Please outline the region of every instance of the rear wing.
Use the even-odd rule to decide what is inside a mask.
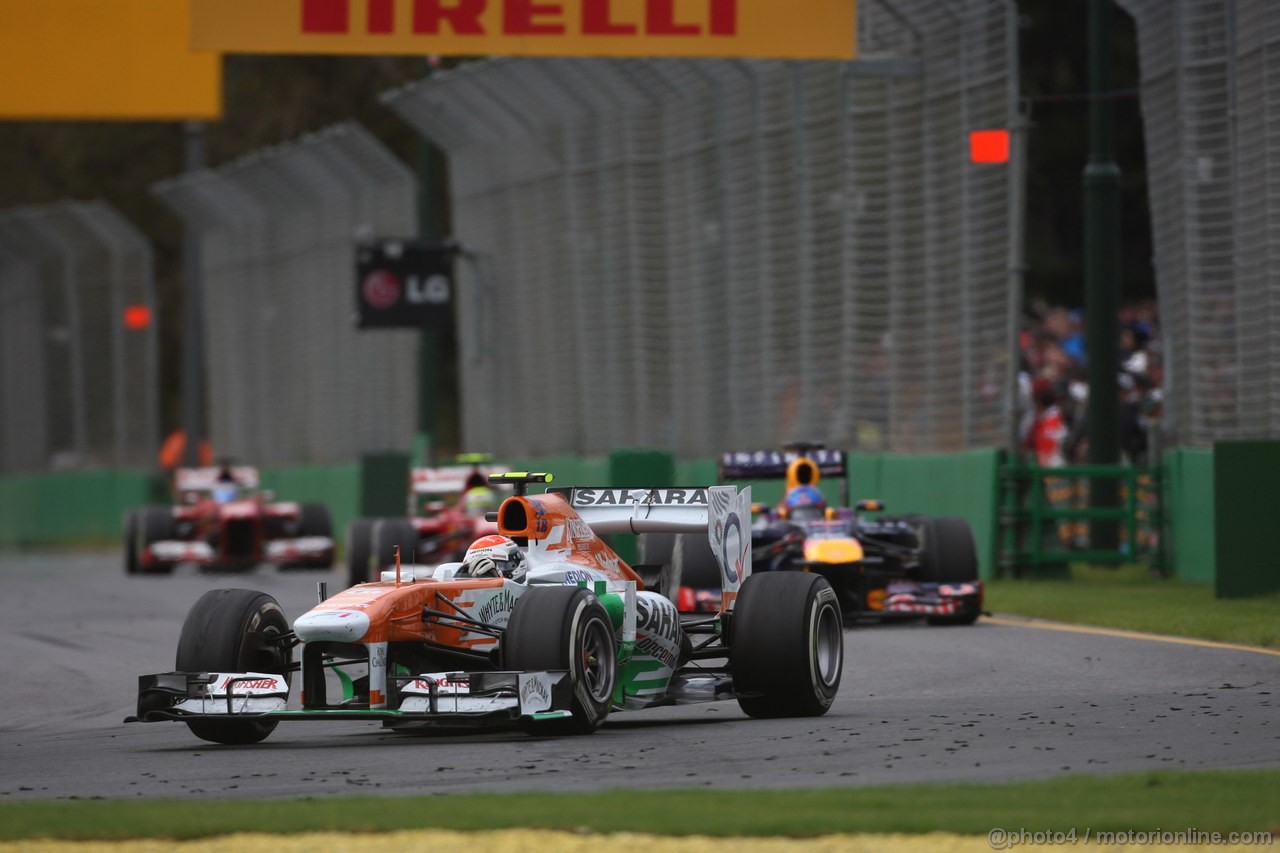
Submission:
[[[807,457],[817,466],[822,476],[841,478],[847,477],[846,451],[836,449],[811,449],[804,453],[793,450],[776,451],[778,450],[724,453],[720,462],[720,476],[722,480],[747,479],[784,479],[790,464],[798,458]]]
[[[178,491],[212,491],[217,484],[224,469],[220,467],[203,467],[201,468],[177,468],[174,474],[174,488]],[[233,466],[229,469],[235,485],[249,489],[257,489],[259,485],[259,473],[257,468],[250,466]]]
[[[461,494],[475,486],[487,486],[489,475],[505,473],[511,469],[503,466],[489,465],[478,466],[470,465],[453,465],[437,467],[416,467],[411,470],[411,491],[415,494]]]
[[[708,487],[581,487],[559,491],[582,520],[597,534],[620,533],[706,533],[721,571],[721,579],[726,603],[732,601],[751,569],[751,489],[725,485]]]

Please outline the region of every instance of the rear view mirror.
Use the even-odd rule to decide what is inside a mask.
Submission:
[[[859,512],[874,512],[883,511],[885,508],[883,502],[876,500],[862,500],[856,504],[855,509]]]

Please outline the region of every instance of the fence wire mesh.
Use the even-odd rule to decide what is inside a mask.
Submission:
[[[968,131],[1010,126],[1017,103],[1014,4],[997,0],[870,0],[859,5],[859,61],[853,63],[659,60],[493,60],[465,65],[383,96],[388,104],[449,155],[455,234],[472,255],[461,276],[460,324],[463,433],[467,444],[505,454],[603,453],[620,446],[660,446],[689,457],[810,437],[863,450],[944,451],[1005,444],[1011,423],[1010,306],[1017,304],[1016,276],[1010,276],[1011,182],[1005,167],[969,163]]]
[[[199,233],[210,432],[215,452],[254,464],[300,464],[350,461],[370,450],[406,450],[412,442],[417,408],[416,332],[395,330],[357,331],[353,283],[356,239],[375,236],[412,236],[415,232],[415,176],[361,126],[348,122],[287,145],[259,152],[220,168],[192,173],[153,186],[155,194]]]
[[[125,310],[131,306],[145,307],[147,317],[155,316],[153,254],[145,238],[105,202],[93,201],[23,207],[0,213],[0,473],[12,473],[105,466],[148,466],[157,448],[158,397],[155,323],[133,329],[125,327]]]
[[[1154,261],[1164,343],[1166,442],[1203,447],[1219,440],[1280,438],[1280,340],[1273,331],[1280,325],[1280,282],[1272,272],[1280,260],[1280,76],[1270,74],[1280,60],[1280,4],[1266,0],[1118,0],[1137,22],[1150,203],[1155,247]]]

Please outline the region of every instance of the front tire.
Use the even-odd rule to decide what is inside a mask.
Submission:
[[[152,506],[143,508],[137,515],[138,535],[140,541],[139,552],[156,542],[175,539],[176,533],[176,523],[171,509],[163,506]],[[151,573],[171,573],[174,567],[172,563],[162,563],[153,561],[150,566],[144,569],[139,561],[139,570]]]
[[[526,730],[533,734],[579,735],[593,732],[602,724],[611,709],[617,676],[617,651],[612,623],[606,610],[597,597],[584,587],[559,586],[529,590],[517,599],[501,642],[501,653],[504,669],[521,671],[567,670],[573,688],[572,717],[531,723]]]
[[[964,518],[923,518],[920,529],[921,580],[940,583],[976,583],[979,575],[975,542],[970,525]],[[926,617],[929,625],[972,625],[980,614],[980,606],[975,602],[973,606],[954,615]]]
[[[838,598],[826,579],[809,572],[779,572],[750,575],[741,588],[732,617],[730,660],[739,706],[751,717],[797,717],[824,715],[834,700],[840,684],[843,667],[843,629]]]
[[[289,645],[274,640],[289,633],[289,626],[282,609],[274,598],[264,593],[241,589],[220,589],[206,592],[191,609],[182,628],[176,659],[176,670],[180,672],[259,672],[283,675],[288,682],[292,654]],[[193,734],[204,740],[225,744],[250,744],[262,741],[276,728],[277,720],[192,720],[186,722]]]

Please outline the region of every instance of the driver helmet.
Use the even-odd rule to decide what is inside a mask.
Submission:
[[[234,501],[238,496],[238,485],[234,482],[229,482],[221,481],[216,483],[212,491],[213,500],[217,503],[228,503]]]
[[[789,511],[802,507],[815,507],[820,509],[825,508],[825,497],[817,487],[810,485],[800,485],[793,488],[785,497],[784,505]]]
[[[468,489],[463,496],[463,505],[465,514],[470,517],[482,517],[488,510],[496,508],[497,504],[496,495],[493,490],[486,486],[479,486]]]
[[[458,574],[471,577],[506,577],[518,582],[523,580],[528,570],[527,557],[521,548],[510,538],[500,535],[488,535],[477,540],[470,546],[464,558],[462,571]]]

